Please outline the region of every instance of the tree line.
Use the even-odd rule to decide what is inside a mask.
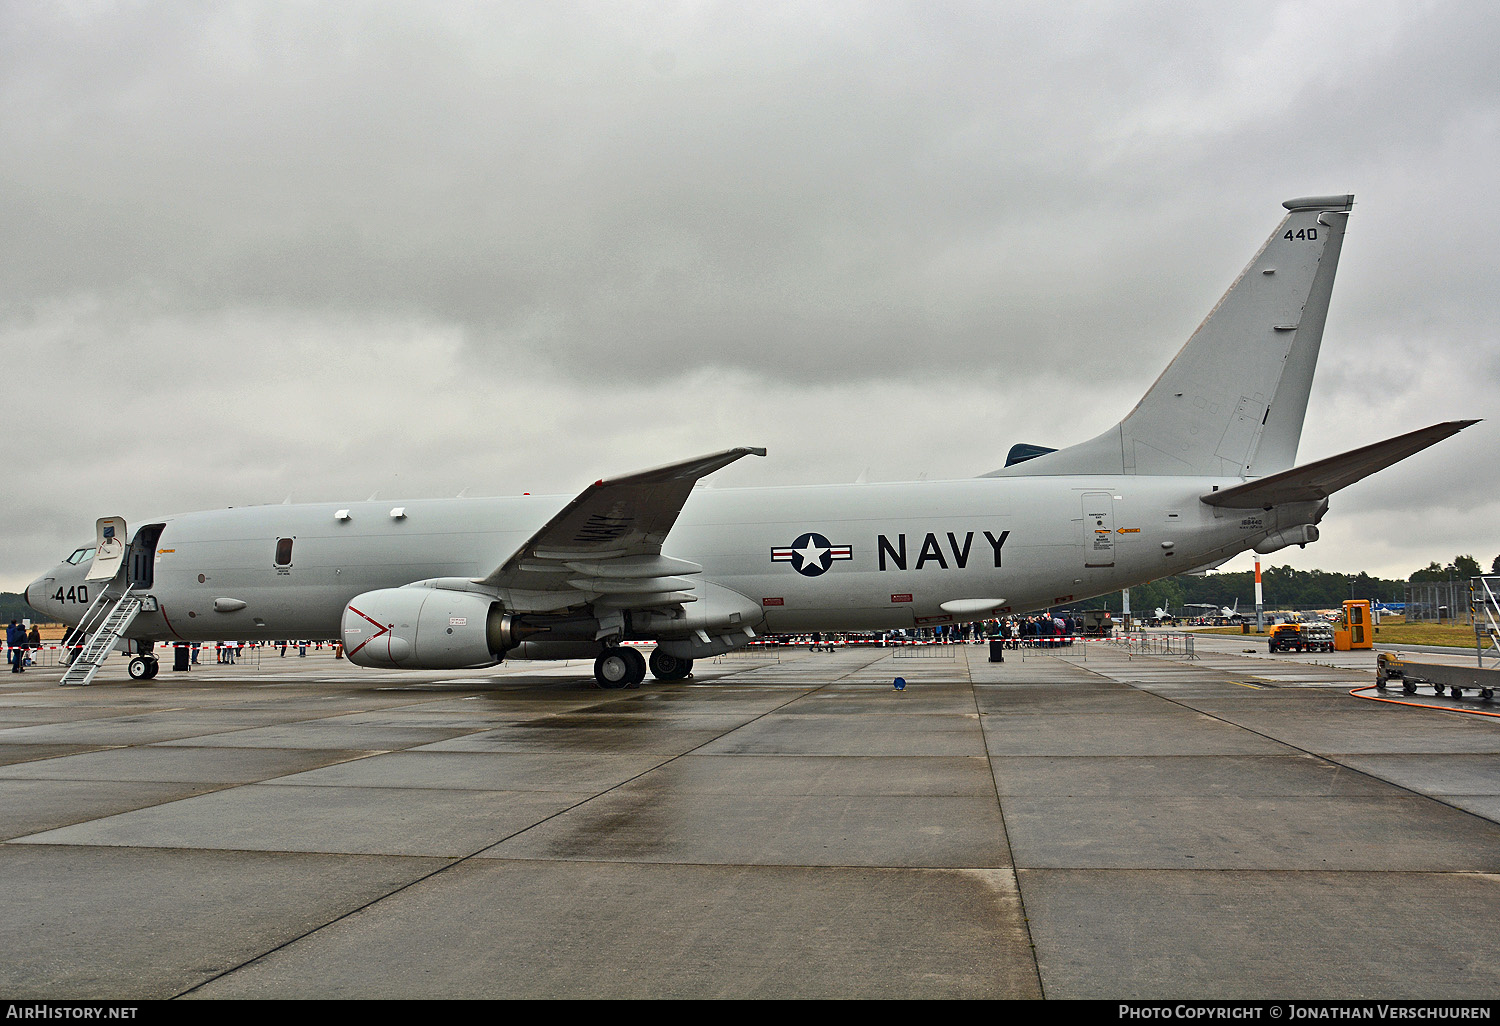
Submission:
[[[1376,578],[1364,573],[1353,575],[1316,570],[1297,570],[1287,565],[1262,569],[1263,604],[1266,609],[1317,609],[1338,608],[1343,601],[1353,598],[1389,602],[1404,601],[1404,581]],[[1190,602],[1237,608],[1240,613],[1254,614],[1254,571],[1175,576],[1129,589],[1133,615],[1149,615],[1157,607],[1181,616]],[[1122,606],[1121,595],[1115,594],[1093,601],[1118,612]]]
[[[47,618],[43,617],[29,606],[26,602],[24,596],[18,593],[0,593],[0,625],[7,624],[13,619],[20,620],[30,619],[34,622],[45,622]]]
[[[1288,566],[1262,568],[1263,606],[1267,609],[1337,609],[1347,599],[1367,599],[1384,602],[1404,602],[1406,583],[1462,581],[1485,573],[1473,555],[1458,555],[1446,565],[1433,561],[1404,580],[1374,578],[1362,572],[1354,575],[1316,570],[1298,570]],[[1239,612],[1254,612],[1254,570],[1229,573],[1175,576],[1129,589],[1133,615],[1151,614],[1158,607],[1179,615],[1190,602],[1233,607],[1237,600]],[[1079,608],[1106,608],[1119,613],[1122,603],[1120,594],[1113,594],[1082,604]],[[1500,555],[1496,555],[1489,572],[1500,575]]]

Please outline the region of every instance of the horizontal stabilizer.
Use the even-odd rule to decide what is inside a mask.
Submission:
[[[1244,509],[1267,508],[1288,503],[1321,501],[1335,492],[1453,435],[1478,421],[1462,420],[1441,423],[1256,480],[1201,496],[1202,502],[1214,506]]]

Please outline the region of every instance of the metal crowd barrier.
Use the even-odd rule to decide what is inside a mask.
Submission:
[[[1037,636],[1020,638],[1020,653],[1023,661],[1029,658],[1069,656],[1087,662],[1087,642],[1100,639],[1081,635],[1060,635],[1058,636]]]
[[[233,649],[235,653],[233,665],[259,668],[266,651],[280,652],[280,645],[268,642],[252,643],[221,642],[200,644],[198,661],[192,665],[219,665],[219,651]],[[64,645],[60,643],[44,643],[38,647],[25,646],[24,650],[30,660],[26,667],[55,668],[67,665],[71,653],[82,649],[82,645]],[[165,671],[171,668],[175,654],[173,643],[157,643],[154,653]],[[296,642],[288,642],[286,658],[298,658],[299,646]],[[0,642],[0,650],[6,655],[5,668],[10,666],[10,648]],[[315,644],[310,643],[306,646],[310,653],[315,651]],[[323,647],[328,648],[331,643],[325,642]]]
[[[914,659],[919,658],[952,660],[957,658],[956,645],[951,643],[917,643],[915,644],[902,644],[894,647],[892,654],[892,659]]]
[[[26,653],[28,661],[25,666],[36,666],[45,668],[63,665],[62,646],[44,644],[39,647],[24,646],[19,648]],[[5,654],[5,669],[9,670],[12,650],[9,646],[0,645]]]
[[[1189,633],[1179,634],[1150,634],[1143,632],[1133,632],[1127,636],[1128,653],[1132,657],[1136,655],[1151,656],[1177,656],[1196,660],[1193,635]]]
[[[780,653],[774,646],[752,643],[750,645],[729,650],[710,657],[714,662],[750,658],[759,661],[767,661],[779,664],[780,660]]]

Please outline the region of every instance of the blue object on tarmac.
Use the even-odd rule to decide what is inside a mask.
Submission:
[[[901,676],[894,679],[894,689],[898,691],[904,691],[907,682]]]

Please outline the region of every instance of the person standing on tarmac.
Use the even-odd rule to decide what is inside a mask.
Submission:
[[[24,666],[26,643],[26,629],[14,618],[7,627],[6,636],[6,642],[11,662],[11,673],[24,673]]]

